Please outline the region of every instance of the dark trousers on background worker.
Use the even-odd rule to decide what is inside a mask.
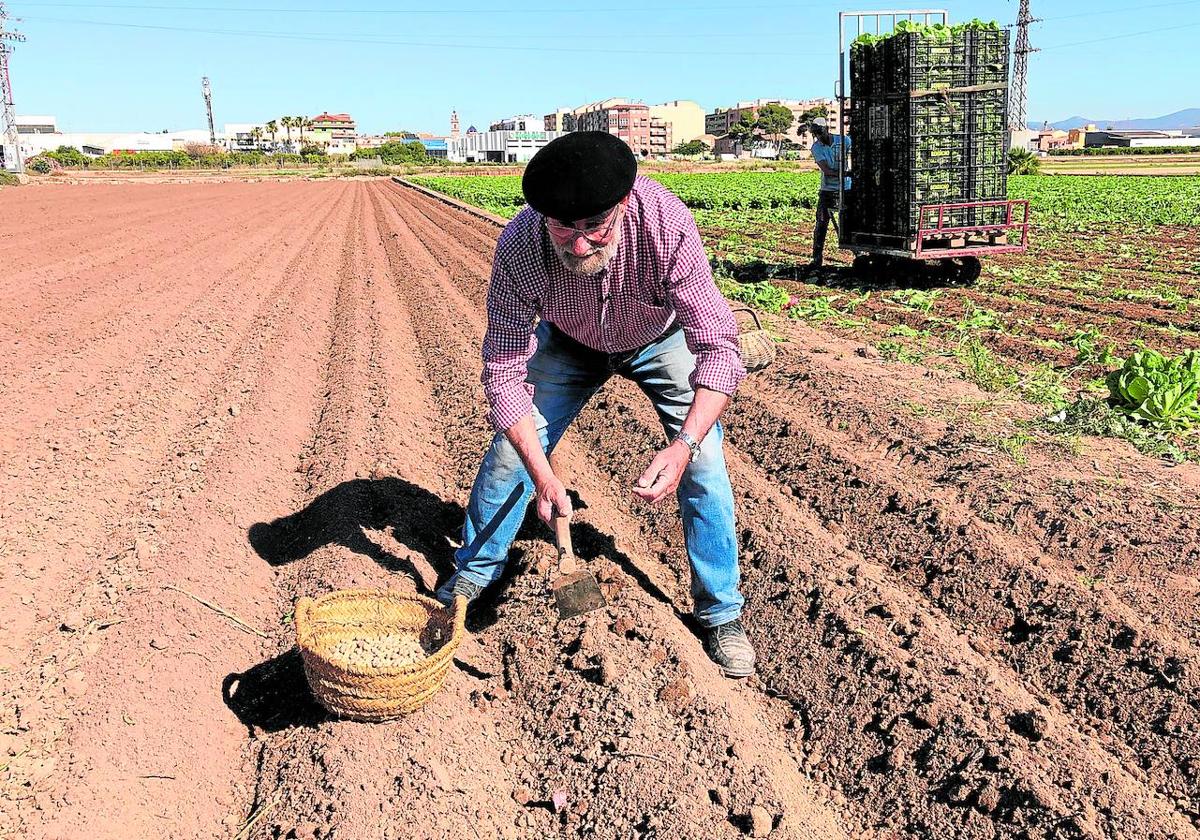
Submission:
[[[820,190],[816,211],[816,223],[814,231],[813,254],[813,263],[819,266],[823,261],[823,255],[828,227],[832,220],[837,231],[837,216],[839,208],[839,192],[835,190]]]

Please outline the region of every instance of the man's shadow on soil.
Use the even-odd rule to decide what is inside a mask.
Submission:
[[[410,575],[428,595],[422,575],[409,559],[396,557],[368,537],[364,530],[390,530],[398,542],[426,558],[437,575],[437,586],[449,578],[455,568],[454,547],[447,538],[459,538],[465,515],[464,508],[402,478],[347,480],[319,496],[302,510],[269,522],[252,525],[247,536],[256,553],[274,567],[305,558],[323,546],[337,544],[375,560],[385,569]],[[309,694],[298,650],[293,649],[246,672],[227,675],[222,688],[225,701],[245,725],[271,731],[294,726],[313,726],[326,716]],[[573,525],[574,547],[582,561],[605,555],[619,564],[651,596],[675,609],[672,601],[628,557],[617,549],[614,538],[586,522]],[[502,577],[475,601],[468,616],[468,629],[477,634],[498,620],[497,604],[514,577],[528,568],[522,551],[511,551]],[[550,531],[528,507],[516,540],[550,541]],[[520,487],[508,503],[520,505],[525,493]],[[587,504],[572,491],[574,509],[586,509]],[[691,619],[676,610],[683,620]]]

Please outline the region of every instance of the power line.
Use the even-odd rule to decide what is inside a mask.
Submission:
[[[78,3],[40,3],[34,4],[19,3],[11,5],[34,6],[42,8],[119,9],[141,11],[270,13],[303,14],[322,14],[405,15],[424,16],[501,14],[506,16],[516,14],[581,14],[594,15],[600,12],[645,12],[645,6],[594,7],[566,8],[557,6],[520,8],[498,7],[467,9],[390,9],[348,8],[326,9],[238,6],[190,6]],[[828,8],[828,3],[806,3],[802,4],[778,4],[738,5],[738,12],[747,9],[770,10],[791,10],[799,8]],[[728,4],[721,5],[674,7],[671,11],[686,12],[709,11],[730,12]]]
[[[1041,48],[1041,52],[1051,50],[1123,39],[1164,32],[1172,32],[1184,29],[1200,27],[1200,22],[1196,22],[1136,32],[1127,33],[1080,41],[1053,45]]]
[[[1131,8],[1127,5],[1119,8],[1093,10],[1065,15],[1059,15],[1042,18],[1041,21],[1053,21],[1114,14],[1129,14]],[[1140,12],[1151,9],[1186,6],[1200,7],[1198,0],[1177,0],[1173,2],[1139,5],[1136,10]]]
[[[256,30],[238,30],[127,23],[66,18],[24,16],[25,20],[81,25],[147,30],[318,42],[437,48],[444,49],[495,50],[523,52],[583,53],[606,54],[700,56],[713,57],[714,51],[690,51],[651,49],[618,49],[569,46],[557,47],[526,46],[511,44],[495,45],[394,40],[373,37],[346,37],[314,33],[299,33]],[[719,56],[762,56],[789,57],[802,55],[817,56],[829,56],[830,51],[810,52],[790,51],[786,52],[738,51],[721,50]]]

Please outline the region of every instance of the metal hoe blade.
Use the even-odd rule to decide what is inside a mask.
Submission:
[[[579,569],[573,550],[569,525],[569,517],[554,515],[553,524],[559,556],[559,575],[552,588],[561,621],[590,611],[605,607],[607,603],[593,574],[585,569]]]
[[[569,574],[561,576],[554,584],[552,588],[560,620],[568,619],[607,606],[607,602],[602,593],[594,576],[588,570],[580,570]]]

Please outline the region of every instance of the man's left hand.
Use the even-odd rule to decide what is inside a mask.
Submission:
[[[688,447],[681,443],[672,443],[658,453],[634,486],[633,491],[639,498],[651,504],[656,504],[669,494],[675,491],[690,460],[691,453]]]

